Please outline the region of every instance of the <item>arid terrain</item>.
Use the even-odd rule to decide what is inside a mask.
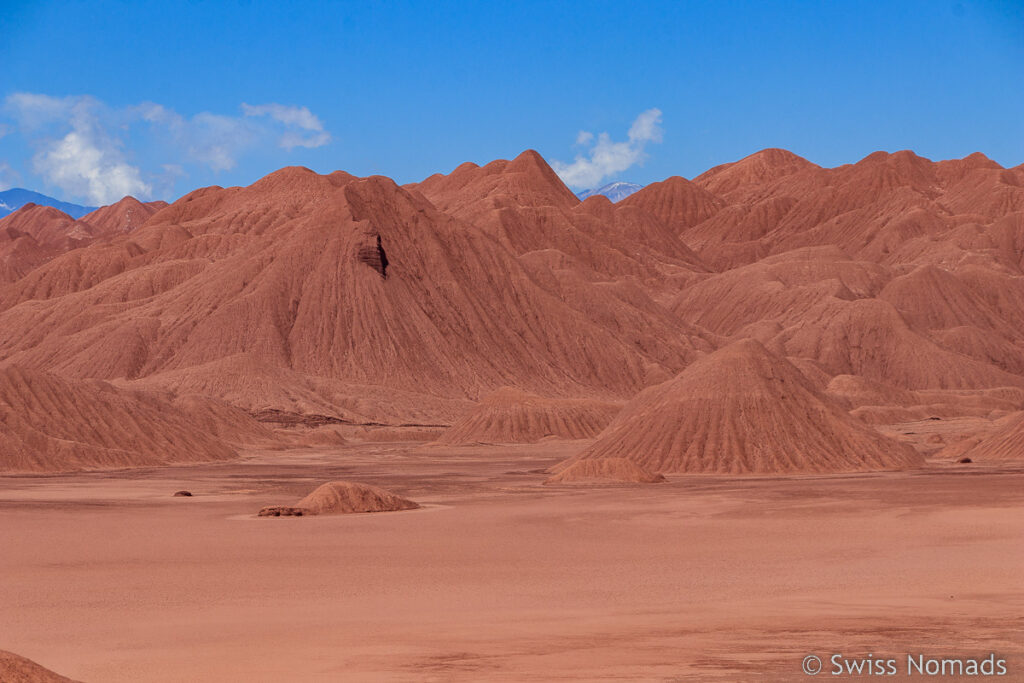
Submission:
[[[0,222],[0,647],[78,681],[489,680],[799,680],[804,655],[845,655],[1003,657],[1012,676],[1024,676],[1024,514],[1024,165],[1006,169],[980,154],[936,163],[905,150],[825,169],[782,149],[768,149],[688,179],[672,176],[613,203],[599,194],[580,202],[536,151],[400,186],[389,179],[285,167],[246,187],[200,188],[170,204],[126,199],[78,218],[29,203]],[[0,655],[0,682],[62,680]]]
[[[117,472],[4,478],[0,507],[2,639],[6,647],[81,681],[332,681],[627,680],[677,681],[800,680],[800,660],[808,654],[1002,654],[1012,670],[1024,664],[1021,569],[1024,558],[1024,470],[937,466],[921,472],[770,477],[674,476],[660,485],[545,486],[539,470],[578,450],[579,443],[459,448],[390,444],[254,453],[234,462]],[[296,500],[324,480],[356,479],[388,487],[421,503],[421,510],[335,517],[258,519],[254,513],[263,506]],[[180,488],[192,491],[190,499],[170,496]]]

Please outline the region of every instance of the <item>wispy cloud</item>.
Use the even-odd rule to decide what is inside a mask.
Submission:
[[[587,131],[580,131],[576,139],[576,145],[587,148],[585,152],[578,154],[572,163],[552,162],[553,169],[568,186],[579,189],[595,188],[604,180],[644,161],[647,156],[645,149],[649,143],[658,143],[662,142],[661,111],[655,107],[641,113],[633,122],[628,132],[626,141],[614,142],[606,131],[596,135]]]
[[[20,183],[20,175],[6,162],[0,160],[0,191],[4,191],[13,187]]]
[[[160,104],[147,102],[137,106],[135,110],[144,122],[150,124],[156,136],[170,141],[179,151],[185,161],[205,166],[215,171],[226,171],[235,167],[239,156],[246,150],[256,145],[264,133],[244,118],[201,112],[191,117],[186,117]]]
[[[267,116],[288,128],[279,139],[279,145],[284,148],[290,150],[295,147],[316,148],[325,145],[331,141],[331,135],[325,131],[322,121],[310,111],[307,107],[291,106],[274,103],[259,105],[250,105],[243,102],[242,109],[245,115],[249,117],[256,117]]]
[[[176,179],[186,175],[185,167],[191,164],[222,172],[236,167],[239,158],[249,150],[276,146],[290,151],[296,147],[317,148],[332,140],[321,120],[306,107],[270,103],[259,105],[241,104],[241,114],[229,115],[207,112],[185,116],[159,103],[147,102],[116,109],[90,96],[55,97],[34,93],[15,93],[5,99],[3,109],[36,150],[32,160],[33,171],[68,195],[99,204],[114,202],[129,193],[143,199],[151,198],[155,188],[168,190]],[[167,156],[147,172],[131,152],[134,146],[142,151],[156,146]]]

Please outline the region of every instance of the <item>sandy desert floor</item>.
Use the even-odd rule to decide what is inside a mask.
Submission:
[[[240,462],[104,473],[0,477],[0,646],[81,681],[357,681],[610,680],[695,681],[798,680],[804,655],[1002,655],[1011,675],[1024,677],[1024,514],[1024,471],[937,464],[923,472],[840,476],[756,477],[677,476],[660,485],[551,488],[538,471],[580,450],[580,442],[550,442],[531,446],[443,448],[413,444],[374,444],[283,452],[250,452]],[[424,504],[422,510],[368,515],[256,519],[262,505],[293,502],[323,481],[349,479],[381,485]],[[170,497],[184,487],[193,498]]]

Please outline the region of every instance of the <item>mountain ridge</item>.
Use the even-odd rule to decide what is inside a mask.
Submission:
[[[609,198],[614,204],[630,196],[643,188],[644,186],[623,181],[616,181],[594,189],[590,189],[577,192],[576,195],[580,200],[584,200],[591,196],[598,195],[602,195]]]
[[[81,218],[99,207],[85,206],[63,201],[32,190],[21,188],[11,188],[0,192],[0,218],[7,216],[26,204],[31,203],[43,206],[49,206],[57,209],[76,219]]]
[[[360,178],[341,171],[323,175],[301,167],[284,167],[245,187],[201,187],[168,205],[126,199],[76,220],[50,207],[28,207],[0,221],[0,362],[74,381],[104,380],[120,388],[207,396],[255,415],[321,416],[348,424],[467,424],[485,440],[593,434],[602,415],[736,342],[759,343],[784,375],[806,378],[805,403],[841,432],[853,428],[837,409],[871,429],[878,423],[941,408],[941,415],[993,418],[1024,405],[1024,169],[1003,169],[979,156],[935,163],[909,152],[872,154],[853,164],[826,169],[781,150],[766,150],[688,180],[677,176],[649,185],[618,204],[599,194],[580,202],[538,153],[528,150],[513,159],[470,164],[402,186],[383,176]],[[858,465],[840,453],[828,465],[807,460],[785,466],[807,471]],[[536,397],[493,406],[484,398],[503,387]],[[841,393],[858,384],[892,387],[868,393],[878,404]],[[874,447],[863,446],[870,463],[885,465]]]

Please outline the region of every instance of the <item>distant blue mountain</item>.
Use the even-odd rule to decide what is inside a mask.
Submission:
[[[28,203],[32,203],[57,208],[73,218],[77,219],[94,210],[98,207],[83,206],[61,201],[56,199],[33,191],[20,188],[14,188],[0,192],[0,218],[10,214]]]
[[[577,197],[582,200],[594,195],[603,195],[607,197],[614,203],[623,199],[643,188],[643,186],[626,182],[613,182],[597,189],[587,190],[577,193]]]

